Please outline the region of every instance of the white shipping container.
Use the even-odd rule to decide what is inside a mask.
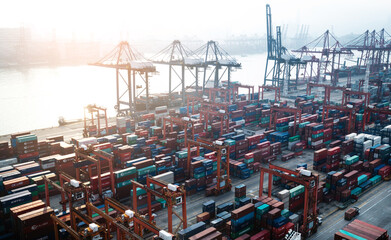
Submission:
[[[8,158],[10,159],[5,159],[0,161],[0,167],[11,166],[9,165],[17,164],[18,162],[17,158]]]

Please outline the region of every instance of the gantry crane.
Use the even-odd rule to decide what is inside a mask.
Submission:
[[[277,176],[302,185],[305,187],[304,196],[303,224],[300,227],[300,231],[305,238],[317,231],[318,224],[317,213],[317,196],[319,181],[319,176],[314,174],[309,171],[305,170],[306,175],[302,172],[293,171],[285,168],[269,164],[269,168],[261,167],[260,174],[259,196],[262,196],[263,192],[264,176],[265,172],[269,174],[268,179],[268,197],[271,197],[272,191],[273,176]],[[312,222],[312,227],[309,227]]]
[[[246,85],[237,83],[233,84],[232,83],[233,91],[233,99],[236,100],[239,94],[239,89],[242,88],[248,89],[248,99],[246,100],[252,100],[252,96],[254,96],[254,86],[250,85]]]
[[[272,120],[274,124],[274,129],[276,129],[277,115],[278,112],[289,113],[295,114],[294,115],[294,128],[293,135],[296,135],[296,129],[297,117],[299,118],[298,121],[299,125],[301,122],[301,115],[302,117],[301,109],[284,107],[276,107],[272,106],[270,110],[271,110],[271,116],[269,122],[269,127],[271,130],[272,126]]]
[[[221,88],[206,88],[205,91],[208,95],[209,97],[208,99],[213,102],[215,102],[217,96],[220,95],[220,97],[223,96],[224,102],[231,102],[231,92],[233,92],[233,89]]]
[[[311,89],[314,87],[321,87],[325,89],[324,102],[324,104],[330,104],[330,102],[331,90],[335,90],[344,91],[347,89],[345,87],[331,86],[331,85],[315,83],[307,83],[307,88],[306,93],[307,95],[311,95]]]
[[[212,120],[213,117],[219,117],[221,123],[220,132],[220,136],[224,134],[226,132],[229,132],[229,113],[224,110],[215,111],[207,110],[202,110],[202,109],[198,112],[200,112],[200,119],[203,119],[205,131],[207,131],[209,120]]]
[[[258,100],[259,102],[259,98],[264,99],[264,89],[270,90],[274,90],[275,92],[275,102],[280,101],[281,98],[280,87],[264,85],[262,86],[258,86],[258,90],[259,94],[258,96]],[[262,93],[261,91],[262,88]]]
[[[152,233],[158,235],[164,234],[169,239],[175,239],[174,235],[163,230],[156,226],[154,222],[149,221],[143,216],[131,210],[125,205],[119,202],[112,198],[105,198],[104,205],[105,210],[103,211],[98,208],[89,202],[86,205],[91,218],[93,212],[98,214],[105,219],[107,228],[111,229],[112,224],[116,228],[117,236],[117,240],[127,239],[124,237],[128,236],[132,239],[145,239],[143,232],[144,229],[146,229]],[[115,217],[110,216],[107,211],[111,208],[114,209],[116,213]]]
[[[213,87],[218,89],[220,86],[220,81],[225,75],[226,72],[227,74],[228,88],[230,88],[231,80],[231,71],[234,69],[241,69],[241,64],[239,63],[232,57],[215,41],[208,41],[206,44],[194,51],[195,56],[198,56],[202,58],[202,66],[204,70],[202,87],[203,85],[203,95],[208,82],[212,80],[214,82]],[[209,77],[207,78],[208,73]]]
[[[329,117],[329,110],[332,109],[341,111],[349,114],[348,127],[348,133],[350,133],[354,131],[354,125],[351,125],[355,123],[355,109],[352,107],[338,106],[328,105],[324,105],[323,107],[322,118],[322,122]]]
[[[192,96],[188,96],[187,101],[187,109],[189,110],[189,109],[191,105],[194,113],[194,107],[196,103],[197,102],[201,104],[201,108],[204,109],[217,110],[221,109],[226,111],[227,113],[228,111],[228,103],[213,103],[208,99]],[[190,110],[189,112],[188,110],[187,116],[190,117]]]
[[[194,129],[194,121],[189,118],[190,117],[177,118],[170,116],[163,118],[163,138],[166,139],[167,123],[166,125],[167,121],[169,124],[170,122],[171,132],[173,131],[173,124],[176,124],[182,126],[184,130],[185,136],[185,144],[187,143],[188,135],[188,129],[191,129],[191,139],[194,139],[194,134],[195,136]]]
[[[183,104],[185,103],[186,95],[186,91],[195,84],[197,95],[200,88],[198,84],[198,79],[199,69],[204,61],[188,48],[182,44],[179,40],[174,40],[172,43],[158,53],[151,57],[152,61],[156,64],[161,64],[168,65],[168,74],[168,87],[169,105],[172,105],[173,94],[179,87],[181,90]],[[186,72],[190,73],[190,79],[187,79],[192,82],[190,86],[186,86],[186,76]],[[174,79],[177,79],[178,85],[174,84]]]
[[[343,91],[342,104],[342,105],[346,105],[349,100],[350,102],[350,97],[353,95],[357,95],[361,97],[362,96],[364,96],[364,104],[366,108],[370,103],[370,93],[368,92],[363,92],[347,90],[347,89]]]
[[[232,186],[230,177],[229,158],[229,146],[225,145],[223,141],[217,141],[211,142],[198,138],[197,141],[189,140],[188,143],[188,152],[187,167],[186,171],[189,176],[191,157],[191,146],[197,146],[197,156],[201,155],[200,154],[200,146],[211,151],[216,152],[217,156],[217,182],[213,192],[215,196],[216,195],[221,194],[219,193],[230,191]],[[221,175],[221,166],[226,172],[224,178],[222,173]],[[223,157],[226,157],[224,162]]]
[[[92,146],[87,149],[79,148],[75,149],[75,162],[74,166],[76,169],[76,179],[80,181],[80,172],[83,171],[82,168],[88,167],[88,174],[85,170],[84,173],[87,173],[91,180],[92,174],[92,166],[95,165],[97,166],[97,172],[99,188],[99,194],[102,198],[102,187],[101,177],[102,171],[101,166],[101,162],[100,158],[108,161],[109,170],[110,174],[111,182],[111,190],[114,196],[116,191],[114,177],[114,172],[113,167],[114,161],[114,157],[112,154],[105,152],[101,150],[94,149]]]
[[[58,225],[65,229],[74,239],[87,240],[93,240],[104,239],[106,240],[110,238],[108,230],[95,221],[89,216],[85,214],[81,211],[81,207],[75,208],[70,209],[71,215],[71,226],[69,226],[60,218],[53,214],[52,213],[51,217],[54,223],[55,240],[59,240]],[[88,226],[86,226],[77,224],[77,220],[78,221],[82,222]]]
[[[388,115],[388,116],[391,115],[391,110],[387,109],[377,109],[370,107],[366,107],[364,111],[363,122],[363,131],[365,131],[365,125],[370,122],[370,114],[372,113]]]
[[[61,203],[63,212],[65,212],[67,208],[66,205],[68,202],[70,210],[73,206],[73,203],[79,201],[88,199],[88,191],[84,184],[76,180],[71,176],[61,171],[59,173],[60,186],[52,180],[46,177],[45,175],[42,177],[45,183],[45,194],[46,206],[50,206],[49,185],[51,185],[61,193]]]
[[[146,181],[146,185],[141,184],[136,181],[132,180],[133,192],[133,210],[137,212],[137,188],[143,189],[147,192],[148,202],[148,218],[149,223],[153,223],[154,219],[151,208],[152,203],[151,200],[151,194],[163,199],[166,201],[168,213],[168,232],[176,234],[182,224],[183,229],[187,228],[186,197],[186,192],[183,186],[177,186],[166,182],[159,179],[155,179],[147,176]],[[173,233],[173,228],[172,215],[175,214],[180,220],[180,222]],[[173,207],[177,206],[182,205],[182,216],[181,216],[173,210]],[[139,222],[139,226],[135,225],[135,233],[139,235],[142,230]],[[152,189],[151,183],[163,189],[161,191]]]
[[[298,49],[292,52],[300,53],[300,57],[308,56],[311,57],[318,56],[319,61],[318,61],[316,81],[325,80],[327,76],[330,77],[330,80],[333,86],[337,86],[337,81],[334,77],[335,73],[335,70],[339,69],[340,65],[341,55],[353,55],[352,51],[343,47],[337,39],[328,30],[313,41]]]
[[[91,104],[85,107],[84,108],[84,126],[83,137],[89,137],[89,128],[92,127],[97,127],[97,134],[93,136],[97,136],[108,135],[108,126],[107,113],[107,109],[103,107],[97,106],[95,104],[91,105]],[[100,122],[101,114],[100,116],[101,111],[104,113],[105,127],[106,132],[103,135],[101,132],[101,127]],[[86,111],[89,114],[91,114],[90,125],[87,124],[88,120],[86,115]],[[94,125],[94,114],[96,113],[97,122],[97,126]]]
[[[115,108],[117,112],[117,116],[123,116],[136,111],[136,102],[141,102],[140,95],[145,92],[146,96],[145,105],[146,110],[148,111],[150,106],[149,85],[149,78],[151,74],[156,72],[156,67],[133,48],[126,41],[122,41],[109,53],[97,62],[90,64],[96,66],[112,68],[116,69],[116,103]],[[146,86],[137,94],[135,93],[140,83]],[[137,80],[139,75],[139,83]]]

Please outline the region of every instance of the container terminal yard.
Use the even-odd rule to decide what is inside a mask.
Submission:
[[[329,30],[301,48],[289,51],[284,46],[280,26],[273,27],[271,5],[266,5],[267,55],[264,78],[259,85],[246,85],[231,76],[232,71],[245,71],[244,67],[215,41],[209,41],[194,52],[176,40],[147,60],[127,41],[122,41],[109,53],[90,65],[115,69],[112,82],[116,87],[116,117],[108,117],[106,106],[85,105],[83,121],[70,122],[62,121],[60,126],[0,136],[0,239],[161,239],[165,240],[226,239],[254,240],[273,239],[327,239],[388,240],[391,227],[391,151],[390,68],[391,37],[385,30],[366,32],[342,45]],[[150,94],[149,85],[159,63],[169,68],[169,93]],[[357,62],[349,66],[342,62],[345,56],[356,56]],[[175,77],[181,79],[178,86],[171,80]]]

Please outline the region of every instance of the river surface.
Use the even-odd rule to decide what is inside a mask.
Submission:
[[[39,67],[20,69],[4,68],[0,69],[0,135],[57,126],[59,117],[62,116],[66,119],[83,119],[83,107],[92,103],[108,108],[108,116],[115,116],[114,106],[116,101],[115,70],[113,69],[85,65],[83,66],[45,67]],[[263,78],[266,59],[266,54],[256,54],[245,56],[233,56],[242,64],[242,68],[232,72],[231,77],[232,81],[238,81],[244,84],[257,86],[263,84]],[[162,65],[157,65],[158,74],[154,75],[150,78],[150,93],[156,93],[168,92],[168,66]],[[173,87],[178,84],[180,80],[173,80]],[[199,83],[202,84],[202,72],[199,76]],[[191,79],[188,72],[185,79]],[[185,85],[191,85],[189,80]]]

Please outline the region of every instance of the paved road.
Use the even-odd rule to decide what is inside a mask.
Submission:
[[[311,239],[318,240],[329,239],[333,239],[334,233],[343,228],[356,218],[360,220],[391,231],[391,187],[390,182],[382,182],[382,183],[365,193],[359,199],[356,203],[350,206],[356,206],[360,208],[360,213],[357,217],[350,221],[344,220],[344,214],[347,209],[334,212],[329,216],[325,218],[323,223],[316,234],[309,238]]]

